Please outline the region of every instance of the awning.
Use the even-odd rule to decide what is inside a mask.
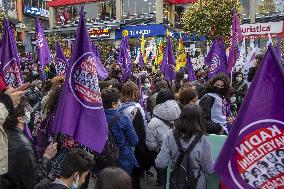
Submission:
[[[84,3],[91,2],[95,2],[98,0],[53,0],[55,1],[51,1],[47,2],[48,6],[51,7],[55,7],[62,6],[71,5]]]
[[[194,3],[198,1],[196,0],[168,0],[170,3],[175,4],[181,4],[190,3]]]

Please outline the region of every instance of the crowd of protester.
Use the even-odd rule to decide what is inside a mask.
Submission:
[[[210,147],[207,134],[228,135],[244,98],[248,87],[245,77],[241,72],[234,73],[232,79],[222,73],[207,81],[206,71],[200,70],[196,72],[196,81],[188,82],[186,69],[182,69],[177,73],[176,80],[171,83],[165,80],[160,72],[153,73],[147,66],[142,71],[137,69],[127,82],[121,82],[122,71],[117,64],[107,66],[109,73],[109,79],[99,82],[102,100],[109,131],[108,139],[104,151],[100,154],[96,153],[80,144],[69,136],[57,133],[53,125],[64,82],[64,77],[49,73],[47,80],[43,82],[37,70],[28,66],[24,70],[25,84],[16,89],[5,85],[2,80],[0,84],[0,149],[0,189],[47,189],[88,188],[91,176],[95,178],[95,189],[141,189],[140,178],[144,175],[152,176],[154,169],[157,173],[157,185],[165,187],[167,175],[167,167],[171,161],[174,165],[179,156],[180,148],[186,149],[192,146],[190,154],[192,172],[196,180],[195,188],[202,189],[207,188],[206,174],[214,174]],[[248,81],[252,80],[258,66],[250,70]],[[139,91],[138,77],[142,77],[142,96]],[[51,68],[48,72],[54,72]]]

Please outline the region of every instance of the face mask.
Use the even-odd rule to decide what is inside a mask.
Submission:
[[[225,94],[225,92],[223,88],[215,87],[214,86],[213,92],[219,94],[222,98]]]
[[[151,85],[150,83],[146,83],[145,87],[148,89],[152,86]]]
[[[239,82],[243,81],[242,80],[242,77],[236,77],[236,81]]]
[[[72,184],[71,188],[69,189],[78,189],[79,187],[79,174],[76,178],[76,182]]]
[[[188,74],[185,74],[184,77],[184,79],[188,79]]]
[[[231,103],[235,103],[236,101],[236,97],[234,96],[230,98]]]
[[[22,121],[19,121],[26,124],[28,124],[29,123],[31,118],[30,113],[31,112],[27,111],[25,112],[25,116],[23,116]]]

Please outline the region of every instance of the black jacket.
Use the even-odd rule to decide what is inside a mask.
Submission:
[[[211,110],[213,105],[215,101],[215,98],[209,95],[206,95],[200,100],[199,105],[202,108],[205,121],[206,133],[211,134],[219,134],[222,129],[222,126],[219,124],[212,121],[211,116]]]
[[[50,171],[51,167],[51,163],[48,159],[44,158],[39,162],[35,152],[33,144],[29,141],[21,130],[17,128],[10,128],[7,130],[8,142],[8,156],[9,160],[8,165],[8,172],[3,178],[4,189],[33,189],[34,185],[42,179],[47,177]]]

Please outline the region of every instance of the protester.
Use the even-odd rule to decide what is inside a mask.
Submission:
[[[35,188],[36,189],[70,189],[68,188],[75,189],[79,189],[85,182],[87,176],[90,170],[94,163],[92,157],[85,151],[81,149],[72,149],[66,154],[62,163],[62,167],[61,174],[60,178],[58,178],[53,182],[49,181],[45,181],[38,184]]]
[[[211,79],[208,83],[206,87],[206,93],[201,99],[199,103],[200,107],[202,108],[204,113],[205,121],[206,132],[210,134],[224,134],[229,132],[229,124],[233,124],[233,119],[229,116],[227,111],[226,110],[228,109],[227,104],[229,98],[230,92],[230,82],[228,77],[222,74],[218,74],[218,75]]]
[[[164,136],[169,130],[173,128],[174,124],[174,121],[178,119],[180,115],[181,111],[178,104],[177,103],[174,99],[175,99],[174,93],[170,90],[169,89],[165,89],[160,91],[157,96],[157,101],[156,99],[157,104],[154,109],[153,112],[153,117],[146,128],[146,143],[149,149],[153,151],[154,151],[155,155],[159,153],[162,146]],[[166,181],[165,179],[166,177],[166,169],[158,170],[157,183],[160,184],[165,185]]]
[[[199,106],[195,105],[186,105],[183,109],[180,117],[177,121],[173,129],[166,133],[161,150],[157,157],[155,161],[157,167],[162,168],[166,168],[171,160],[175,166],[179,152],[178,144],[176,142],[177,139],[181,142],[182,148],[187,149],[197,136],[202,138],[197,138],[199,142],[195,145],[193,149],[189,155],[190,163],[194,176],[198,180],[196,188],[201,189],[207,188],[206,179],[205,174],[213,174],[213,162],[211,156],[211,152],[209,143],[206,135],[205,134],[205,129],[202,110]]]
[[[176,74],[175,82],[174,83],[172,87],[172,91],[176,93],[178,92],[181,87],[183,79],[184,79],[184,76],[185,74],[183,69],[180,69]]]
[[[133,181],[133,188],[136,189],[136,188],[140,189],[140,177],[143,171],[149,170],[152,165],[154,164],[151,152],[150,152],[145,143],[146,136],[145,129],[147,125],[145,113],[143,109],[139,103],[139,91],[138,87],[134,82],[130,81],[128,81],[123,85],[122,92],[122,100],[123,104],[120,108],[120,112],[124,114],[132,123],[135,129],[135,131],[138,137],[139,141],[138,145],[135,148],[135,156],[138,162],[139,166],[134,168],[132,173]]]
[[[237,106],[237,110],[238,112],[241,105],[247,91],[248,87],[244,80],[244,78],[242,72],[236,72],[233,78],[233,84],[234,92],[236,97],[236,101],[235,102]]]
[[[23,104],[19,104],[15,109],[15,111],[9,114],[9,116],[3,125],[7,133],[9,143],[8,144],[8,156],[9,160],[8,165],[8,173],[3,176],[3,184],[4,188],[11,189],[29,189],[33,188],[36,183],[43,179],[47,177],[51,167],[51,160],[55,155],[57,151],[57,143],[53,143],[49,145],[46,149],[42,159],[39,163],[33,145],[23,132],[26,125],[29,122],[30,116]]]
[[[156,99],[159,91],[161,91],[163,89],[167,89],[168,87],[167,82],[163,80],[156,82],[155,85],[153,94],[149,97],[147,102],[147,106],[150,111],[151,115],[153,112],[153,110],[156,105]]]
[[[5,122],[9,114],[12,114],[14,111],[14,107],[18,106],[20,102],[20,98],[28,91],[24,90],[29,86],[29,82],[25,84],[16,89],[9,87],[5,88],[5,92],[4,93],[0,93],[0,148],[1,146],[0,151],[1,151],[0,156],[0,188],[2,188],[2,176],[8,172],[8,140],[7,135],[3,127],[3,125]]]
[[[134,128],[131,121],[124,115],[120,114],[118,109],[120,105],[120,94],[116,89],[112,88],[110,89],[104,89],[102,92],[102,100],[105,111],[106,118],[108,123],[109,130],[114,138],[116,144],[119,148],[119,156],[117,160],[118,166],[128,173],[129,175],[133,175],[132,174],[133,167],[137,167],[139,166],[132,149],[134,147],[138,144],[138,138]],[[97,165],[100,163],[97,161],[96,167],[100,167],[105,168],[104,165]]]
[[[250,68],[248,74],[248,79],[247,77],[248,82],[252,82],[253,79],[259,67],[262,62],[264,56],[261,54],[259,55],[257,55],[253,64],[254,64],[254,66]]]
[[[180,90],[180,91],[177,96],[177,99],[181,108],[188,104],[192,104],[193,105],[197,104],[199,100],[198,99],[198,95],[196,91],[196,90],[193,89],[188,87],[189,88],[187,88]]]
[[[102,171],[97,179],[95,189],[132,189],[131,177],[124,171],[122,169],[114,167],[110,167],[106,168]]]

